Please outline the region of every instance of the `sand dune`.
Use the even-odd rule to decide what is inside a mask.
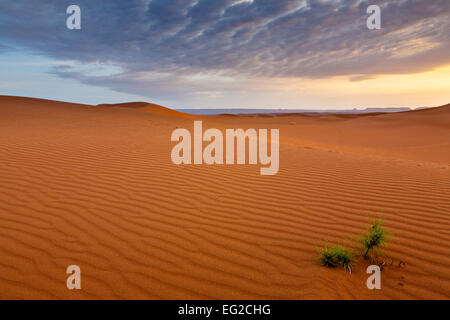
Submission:
[[[144,108],[152,105],[154,105],[149,103],[143,102],[130,102],[126,103],[108,104],[100,104],[96,106],[99,107],[106,107],[125,108]]]
[[[92,299],[99,298],[146,299],[438,299],[450,296],[450,106],[395,114],[306,116],[300,115],[231,117],[225,116],[197,117],[148,104],[91,106],[36,99],[0,96],[0,299]],[[280,172],[274,176],[259,176],[259,166],[174,166],[170,159],[170,134],[177,127],[192,128],[192,119],[202,119],[204,128],[280,128]],[[328,241],[350,244],[353,236],[361,233],[372,216],[383,216],[387,228],[396,234],[389,253],[395,262],[404,261],[406,267],[390,266],[383,271],[382,290],[371,291],[366,288],[365,262],[361,261],[352,274],[318,266],[314,249]],[[66,287],[66,266],[78,264],[82,271],[82,290],[69,291]]]
[[[129,102],[131,103],[108,104],[101,104],[96,106],[99,107],[122,108],[127,108],[138,109],[141,111],[143,111],[155,114],[171,116],[186,118],[193,118],[193,116],[184,113],[169,109],[159,105],[143,102]]]

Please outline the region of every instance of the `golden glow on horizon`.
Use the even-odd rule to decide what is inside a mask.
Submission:
[[[438,68],[434,70],[415,74],[393,75],[385,75],[375,76],[374,78],[360,81],[339,81],[340,85],[336,89],[340,91],[350,88],[356,88],[362,90],[380,90],[386,93],[413,93],[419,91],[426,93],[437,92],[450,93],[450,65],[444,67]]]
[[[377,75],[370,78],[351,82],[352,76],[343,76],[320,79],[291,79],[287,80],[277,79],[273,84],[272,89],[278,90],[283,93],[284,100],[294,107],[346,108],[353,107],[404,107],[437,106],[450,103],[450,64],[433,70],[414,74],[392,75]]]

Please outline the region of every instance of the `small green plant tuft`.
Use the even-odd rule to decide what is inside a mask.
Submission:
[[[378,264],[378,255],[384,257],[382,250],[386,248],[388,243],[391,239],[390,235],[392,234],[382,227],[382,220],[378,219],[373,222],[370,227],[365,230],[367,230],[366,234],[355,240],[360,244],[362,244],[361,253],[356,255],[344,246],[336,245],[332,247],[327,245],[321,248],[318,248],[318,259],[320,264],[327,267],[335,267],[339,265],[346,269],[351,273],[353,265],[357,263],[356,257],[362,256],[366,259],[370,259],[374,263]]]
[[[372,223],[371,227],[367,228],[367,233],[356,241],[363,245],[362,246],[363,257],[366,259],[371,256],[375,255],[373,254],[382,255],[382,250],[387,247],[387,243],[390,239],[390,235],[391,233],[387,231],[382,227],[382,222],[380,218]]]
[[[328,246],[324,246],[323,248],[319,248],[318,250],[319,258],[319,263],[323,266],[330,267],[332,268],[336,266],[336,254],[335,249]]]
[[[351,268],[355,262],[355,255],[351,252],[345,247],[341,246],[336,246],[335,248],[336,260],[343,268],[347,269],[351,274]]]
[[[355,261],[354,254],[349,251],[346,247],[337,245],[333,247],[325,246],[322,248],[318,249],[319,257],[319,263],[324,266],[329,267],[335,267],[338,265],[340,265],[351,273],[351,267]]]

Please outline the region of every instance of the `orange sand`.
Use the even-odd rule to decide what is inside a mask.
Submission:
[[[171,299],[435,299],[450,298],[450,106],[426,110],[393,114],[308,116],[304,115],[230,117],[225,116],[203,117],[186,115],[154,105],[89,106],[34,99],[0,96],[0,299],[94,299],[98,298]],[[171,163],[171,132],[179,126],[192,130],[193,119],[202,119],[204,128],[280,128],[280,170],[277,176],[259,176],[260,166],[176,166]],[[361,261],[351,275],[340,269],[326,269],[316,263],[315,248],[328,241],[349,244],[352,237],[361,233],[372,216],[384,217],[386,227],[395,233],[395,242],[391,244],[389,253],[395,261],[405,261],[406,267],[389,266],[382,272],[382,290],[372,292],[365,287],[367,262]],[[82,290],[69,291],[66,287],[66,266],[78,264],[82,271]]]

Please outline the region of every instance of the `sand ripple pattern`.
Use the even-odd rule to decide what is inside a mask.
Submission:
[[[448,166],[319,148],[305,148],[304,144],[290,141],[281,145],[281,168],[278,176],[260,177],[259,167],[175,166],[170,163],[170,132],[176,127],[191,125],[192,120],[117,108],[43,104],[39,107],[0,108],[0,233],[0,298],[5,299],[288,299],[412,299],[416,298],[437,299],[450,297],[450,176]],[[389,267],[383,272],[382,291],[372,292],[365,287],[366,275],[363,261],[351,276],[342,270],[330,270],[317,266],[314,249],[326,241],[350,244],[351,238],[361,232],[371,216],[381,215],[396,237],[389,250],[394,260],[407,262],[405,268]],[[82,291],[67,291],[65,268],[71,264],[80,265],[82,272]],[[285,117],[270,126],[290,126],[291,118]],[[263,121],[253,126],[267,126],[268,119],[244,121]],[[213,118],[210,126],[221,124],[221,118]]]

